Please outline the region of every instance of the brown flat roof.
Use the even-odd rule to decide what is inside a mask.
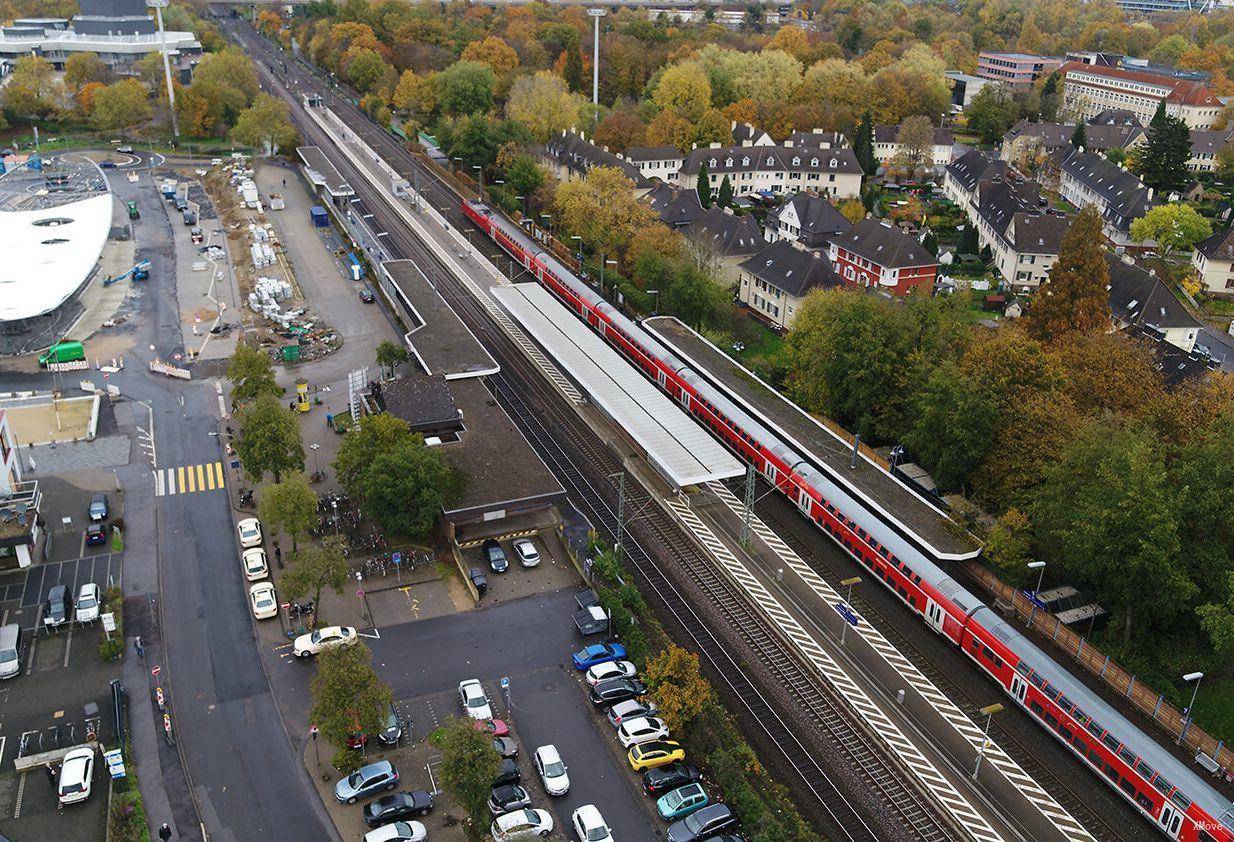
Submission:
[[[643,326],[692,366],[698,374],[707,376],[729,390],[761,416],[789,436],[819,462],[839,474],[934,549],[948,555],[972,555],[979,547],[973,539],[957,534],[950,519],[880,467],[863,458],[857,460],[857,468],[851,468],[851,447],[780,394],[756,378],[736,362],[690,328],[673,317],[654,317],[643,321]]]

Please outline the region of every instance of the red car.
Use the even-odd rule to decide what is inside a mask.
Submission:
[[[489,720],[475,720],[474,725],[476,728],[486,730],[496,737],[505,737],[509,735],[509,731],[508,727],[504,721],[495,719]]]

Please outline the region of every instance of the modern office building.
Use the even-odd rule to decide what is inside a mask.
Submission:
[[[29,55],[43,56],[59,69],[73,52],[95,52],[112,66],[127,65],[139,60],[148,53],[158,51],[164,42],[172,55],[201,53],[201,45],[192,32],[176,31],[157,32],[154,19],[148,14],[144,0],[80,0],[79,13],[70,20],[62,18],[17,18],[12,25],[0,27],[0,61],[15,62],[18,58]]]
[[[979,55],[976,76],[1005,83],[1014,91],[1027,91],[1041,78],[1058,69],[1062,62],[1056,58],[1020,53],[981,52]]]

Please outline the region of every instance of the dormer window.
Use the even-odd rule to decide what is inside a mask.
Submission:
[[[794,157],[792,161],[793,166],[800,166],[800,158],[798,157]]]
[[[817,168],[819,164],[818,158],[812,158],[811,161],[811,168]],[[832,166],[835,167],[835,159],[832,159]]]
[[[830,160],[830,168],[834,168],[833,169],[837,167],[837,159],[833,158],[831,159]]]
[[[709,167],[713,168],[717,166],[717,162],[716,159],[711,159],[709,163]]]
[[[742,166],[747,168],[750,164],[750,160],[747,156],[742,159]]]
[[[733,160],[731,158],[727,158],[725,162],[725,167],[727,168],[731,168],[733,164]]]

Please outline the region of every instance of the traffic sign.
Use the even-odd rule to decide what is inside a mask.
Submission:
[[[356,593],[357,597],[363,598],[365,595],[365,591],[362,589],[357,589]]]
[[[161,668],[156,665],[151,670],[151,676],[156,677],[161,673]]]
[[[402,560],[402,556],[401,552],[394,552],[392,555],[392,561],[395,566],[401,565]]]
[[[842,602],[836,602],[833,606],[836,611],[842,616],[847,623],[853,626],[857,626],[859,622],[859,617],[852,610],[849,606]]]
[[[283,611],[289,611],[291,606],[291,602],[284,602],[280,605]]]

